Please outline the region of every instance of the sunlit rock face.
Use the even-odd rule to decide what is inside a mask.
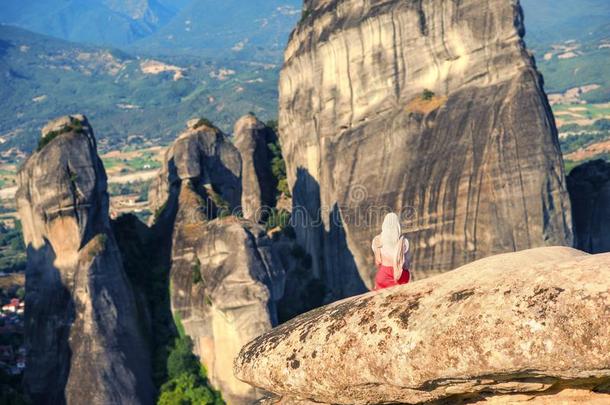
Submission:
[[[524,402],[538,404],[567,403],[607,403],[610,399],[610,295],[610,254],[591,255],[569,248],[556,247],[536,249],[490,257],[466,265],[459,269],[411,284],[346,299],[301,315],[254,340],[243,348],[235,362],[235,372],[239,378],[283,397],[286,404],[310,401],[335,404],[440,403],[471,403],[512,404]]]
[[[149,196],[151,210],[160,218],[165,218],[168,214],[176,211],[175,203],[184,179],[202,192],[219,196],[229,213],[241,204],[241,172],[242,168],[241,159],[238,151],[221,131],[202,119],[192,119],[187,124],[187,128],[176,140],[167,151],[164,160],[164,164],[150,187]],[[206,215],[213,217],[220,202],[217,198],[215,206],[210,206]]]
[[[411,1],[306,0],[303,19],[290,38],[280,79],[279,119],[280,137],[294,199],[306,220],[296,225],[299,240],[315,258],[313,273],[324,280],[329,300],[360,292],[372,286],[374,271],[370,240],[379,231],[384,212],[391,210],[402,213],[404,228],[413,244],[415,278],[423,278],[490,255],[548,245],[570,245],[572,240],[570,209],[556,128],[539,73],[523,42],[524,20],[518,0]],[[322,226],[311,225],[321,209]]]
[[[170,281],[171,307],[176,321],[193,340],[195,351],[206,368],[211,384],[220,391],[229,404],[248,404],[262,397],[262,391],[240,381],[233,375],[232,360],[244,344],[277,325],[277,301],[282,297],[284,289],[284,270],[263,227],[250,221],[229,214],[240,205],[241,177],[241,160],[239,152],[222,132],[211,125],[191,122],[186,130],[169,149],[163,166],[151,189],[153,205],[157,207],[157,220],[155,226],[171,236],[171,258]]]
[[[48,124],[44,129],[39,150],[29,157],[20,170],[18,177],[19,187],[16,198],[27,249],[25,334],[28,351],[25,387],[35,404],[91,404],[114,403],[153,404],[155,392],[151,376],[151,362],[146,342],[142,335],[132,288],[125,275],[120,254],[109,223],[108,210],[109,205],[106,174],[97,152],[93,132],[86,118],[80,115],[63,117]]]

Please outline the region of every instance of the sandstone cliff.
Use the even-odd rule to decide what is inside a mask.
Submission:
[[[248,114],[237,121],[234,130],[234,144],[240,153],[242,161],[242,198],[241,203],[244,217],[255,222],[259,222],[266,219],[270,209],[276,205],[276,183],[271,170],[271,156],[268,145],[276,141],[274,131],[267,127],[253,115]]]
[[[285,400],[296,399],[338,404],[419,403],[436,400],[452,403],[486,401],[490,403],[514,403],[528,400],[532,403],[556,403],[581,399],[588,403],[607,403],[610,399],[610,295],[610,254],[593,256],[568,248],[541,248],[482,259],[454,271],[415,283],[344,300],[299,316],[246,345],[235,362],[235,371],[239,378],[283,396]]]
[[[597,160],[583,164],[573,169],[568,177],[568,189],[570,194],[574,224],[575,247],[590,253],[599,253],[610,252],[610,164],[602,160]]]
[[[330,299],[361,292],[372,285],[374,268],[369,246],[387,210],[400,211],[414,249],[415,276],[419,279],[494,254],[548,245],[570,245],[572,240],[570,210],[554,120],[544,92],[542,80],[522,40],[524,30],[522,10],[517,0],[413,1],[306,0],[302,20],[290,38],[280,79],[279,120],[280,137],[288,168],[294,203],[304,218],[297,227],[299,239],[315,257],[313,272],[323,279]],[[320,216],[323,226],[314,225]]]
[[[153,199],[161,211],[158,215],[158,224],[168,223],[167,232],[172,234],[170,281],[172,311],[179,324],[193,340],[196,353],[206,367],[211,382],[230,404],[250,403],[261,396],[260,392],[236,379],[232,372],[232,360],[244,344],[277,324],[276,302],[283,296],[284,272],[262,227],[249,221],[229,215],[229,209],[239,206],[240,175],[241,163],[239,153],[219,130],[208,125],[195,128],[191,126],[170,148],[159,177],[151,189]],[[156,199],[159,194],[165,196],[165,201]]]
[[[151,404],[154,400],[155,390],[152,383],[148,349],[138,328],[140,324],[132,290],[123,270],[121,259],[109,222],[106,174],[97,153],[93,131],[84,116],[69,116],[53,121],[43,129],[39,149],[25,162],[18,175],[19,187],[16,198],[28,254],[26,277],[27,296],[26,300],[25,331],[28,354],[25,378],[26,390],[36,404]]]

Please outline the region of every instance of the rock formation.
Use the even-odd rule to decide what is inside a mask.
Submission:
[[[590,253],[601,253],[610,252],[610,163],[600,160],[585,163],[573,169],[567,179],[572,206],[572,212],[574,224],[574,247]]]
[[[165,195],[167,203],[156,199],[155,205],[162,208],[157,222],[169,221],[168,232],[172,234],[171,268],[170,273],[172,311],[175,317],[194,342],[195,350],[206,367],[211,383],[222,392],[223,398],[232,404],[249,403],[260,397],[261,393],[236,379],[232,372],[232,360],[244,344],[277,324],[276,302],[283,296],[284,272],[262,227],[230,215],[224,207],[233,208],[240,204],[235,190],[239,190],[241,165],[239,153],[218,129],[205,125],[198,128],[191,128],[177,140],[168,152],[161,174],[151,189],[152,196]]]
[[[120,254],[110,227],[108,212],[109,204],[105,171],[96,150],[96,141],[86,117],[77,115],[60,118],[43,128],[39,149],[25,162],[18,175],[19,187],[16,198],[28,255],[26,278],[27,295],[26,299],[25,332],[28,353],[25,383],[27,392],[36,404],[153,404],[155,392],[151,377],[151,365],[148,350],[139,328],[139,321],[132,290],[123,270]]]
[[[177,198],[184,180],[195,188],[199,194],[203,193],[214,203],[206,207],[206,215],[213,217],[217,216],[219,211],[229,214],[241,204],[241,159],[239,153],[222,132],[204,119],[193,119],[187,123],[187,130],[182,134],[178,138],[168,150],[165,157],[165,163],[151,186],[149,194],[150,205],[156,217],[161,217],[176,211]]]
[[[557,247],[537,249],[485,258],[451,272],[408,285],[347,299],[299,316],[251,342],[243,348],[235,362],[235,373],[242,380],[284,396],[286,400],[296,399],[338,404],[417,403],[439,400],[457,404],[462,400],[496,403],[536,399],[533,403],[544,403],[578,397],[607,402],[610,398],[610,254],[594,256],[568,248]]]
[[[253,115],[248,114],[238,120],[234,129],[234,144],[240,153],[242,161],[242,208],[244,217],[255,222],[263,221],[270,208],[275,206],[276,194],[276,183],[271,170],[271,157],[268,145],[276,141],[276,136],[272,129],[267,127]]]
[[[279,131],[295,206],[303,219],[296,228],[299,240],[315,258],[313,272],[323,278],[331,299],[357,293],[372,285],[374,265],[369,243],[380,227],[385,212],[392,210],[401,213],[414,249],[415,278],[423,278],[490,255],[549,245],[571,245],[570,207],[554,120],[535,64],[522,39],[524,33],[523,14],[517,0],[413,1],[306,0],[302,20],[290,37],[280,78]]]

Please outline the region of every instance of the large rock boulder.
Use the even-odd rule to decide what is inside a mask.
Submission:
[[[234,144],[241,154],[242,164],[242,208],[244,217],[255,222],[259,222],[265,219],[271,208],[275,206],[276,200],[276,190],[277,182],[271,170],[271,154],[268,144],[275,142],[276,138],[275,132],[260,121],[254,115],[248,114],[238,120],[235,125],[234,132]]]
[[[573,169],[567,179],[572,206],[572,213],[574,224],[574,247],[590,253],[601,253],[610,252],[610,163],[603,160],[595,160],[581,165]]]
[[[415,276],[420,279],[490,255],[550,245],[570,245],[572,239],[569,201],[553,115],[544,92],[542,79],[522,39],[524,32],[523,15],[518,0],[410,1],[306,0],[302,20],[290,37],[280,78],[279,133],[295,205],[304,219],[297,226],[298,239],[314,257],[313,272],[321,275],[332,299],[363,291],[373,284],[374,269],[370,241],[380,228],[384,213],[391,210],[401,213],[413,247]]]
[[[235,373],[243,380],[286,397],[338,404],[415,403],[438,400],[455,403],[463,399],[511,403],[510,398],[553,398],[569,398],[571,389],[590,391],[584,397],[609,400],[610,375],[610,254],[594,256],[568,248],[542,248],[486,258],[451,272],[407,285],[344,300],[299,316],[245,345],[235,363]]]
[[[239,182],[240,154],[216,128],[208,127],[202,131],[190,130],[180,136],[170,149],[153,190],[167,190],[166,202],[159,201],[157,205],[163,208],[157,219],[158,226],[167,227],[166,232],[172,235],[170,282],[172,311],[175,318],[194,341],[194,348],[208,372],[208,376],[213,385],[221,391],[224,399],[233,404],[249,403],[261,397],[261,392],[235,378],[232,371],[232,360],[244,344],[278,324],[276,303],[283,295],[284,271],[263,228],[254,223],[232,216],[228,210],[239,205],[239,200],[233,198]],[[216,132],[212,138],[208,138],[212,131]],[[218,173],[223,175],[214,181]]]
[[[106,404],[110,403],[153,404],[155,392],[151,377],[151,362],[146,344],[139,329],[140,324],[132,290],[123,270],[121,257],[110,226],[108,213],[109,203],[106,174],[96,150],[96,142],[91,128],[85,116],[69,116],[55,120],[44,128],[38,151],[28,158],[20,170],[18,177],[19,187],[16,198],[28,255],[26,286],[28,293],[26,298],[25,333],[28,352],[25,382],[27,392],[36,404]]]

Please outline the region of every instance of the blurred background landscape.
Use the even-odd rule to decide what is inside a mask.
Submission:
[[[265,121],[277,119],[277,83],[284,48],[292,29],[301,17],[301,0],[228,0],[221,2],[213,0],[33,0],[26,2],[6,0],[0,4],[0,163],[0,272],[10,273],[23,269],[25,256],[14,211],[15,176],[20,163],[37,145],[41,126],[50,119],[66,114],[81,113],[88,115],[96,131],[100,149],[109,177],[113,216],[125,212],[136,212],[143,218],[148,217],[147,196],[149,183],[160,165],[166,145],[173,140],[188,119],[197,116],[208,118],[226,132],[231,134],[234,122],[245,113],[252,112]],[[610,2],[603,0],[522,0],[527,30],[526,42],[545,78],[545,86],[556,117],[567,171],[586,160],[610,158],[610,77],[607,72],[610,61]]]

